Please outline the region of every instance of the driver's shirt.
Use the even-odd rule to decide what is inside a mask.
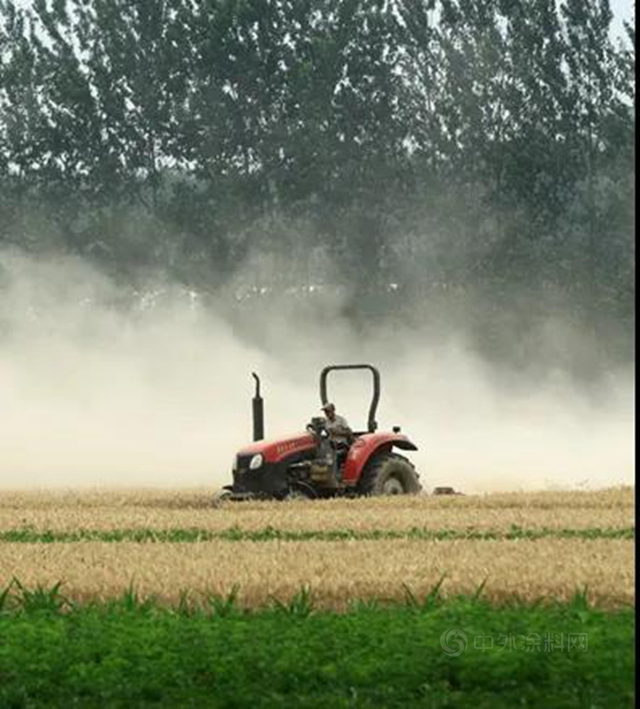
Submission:
[[[344,429],[350,429],[346,419],[340,415],[336,414],[333,421],[326,418],[326,429],[334,440],[346,440],[347,438],[343,432]]]

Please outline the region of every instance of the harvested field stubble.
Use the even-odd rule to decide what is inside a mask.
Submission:
[[[528,529],[549,529],[626,528],[634,526],[634,497],[632,487],[593,492],[557,492],[501,494],[482,496],[368,498],[284,503],[270,502],[251,502],[213,507],[211,491],[172,491],[152,490],[132,492],[118,491],[67,493],[30,492],[26,493],[0,493],[0,531],[26,527],[46,531],[59,531],[131,529],[198,529],[220,531],[234,527],[249,531],[272,527],[277,529],[318,531],[349,529],[359,532],[378,530],[440,529],[508,530],[515,526]]]
[[[8,585],[14,576],[29,587],[40,585],[49,587],[62,579],[65,594],[76,599],[103,599],[121,595],[133,583],[142,595],[155,595],[165,602],[177,603],[183,590],[195,597],[210,593],[225,595],[236,585],[240,588],[240,604],[252,606],[268,603],[271,597],[288,598],[307,585],[320,606],[341,608],[352,598],[402,599],[408,586],[416,596],[427,594],[444,575],[443,594],[473,593],[484,581],[483,595],[492,600],[516,595],[524,599],[552,598],[567,599],[586,587],[589,599],[607,606],[634,602],[633,542],[618,540],[570,540],[548,539],[535,541],[449,541],[443,542],[404,540],[320,542],[221,542],[145,544],[136,543],[0,544],[0,585]]]

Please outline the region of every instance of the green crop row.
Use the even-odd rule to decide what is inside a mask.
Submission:
[[[497,607],[477,597],[441,600],[436,590],[423,600],[407,596],[406,603],[393,606],[356,602],[346,614],[315,610],[310,595],[303,590],[288,602],[253,611],[240,610],[232,597],[212,599],[209,608],[196,608],[184,603],[173,609],[137,597],[133,590],[117,601],[69,606],[56,588],[27,590],[16,584],[14,591],[21,603],[8,603],[11,593],[5,592],[4,611],[0,611],[0,707],[145,707],[149,706],[212,707],[481,707],[546,706],[609,708],[632,706],[634,674],[633,609],[606,612],[589,606],[580,594],[571,603],[527,604],[515,600]]]
[[[456,529],[437,530],[421,528],[412,528],[405,530],[374,530],[362,531],[350,529],[322,530],[285,530],[271,527],[255,530],[247,530],[236,527],[220,530],[212,530],[192,528],[176,529],[135,529],[52,531],[24,527],[0,531],[0,542],[17,543],[51,543],[92,541],[97,542],[185,542],[189,543],[217,540],[262,542],[275,541],[321,541],[411,539],[430,541],[465,540],[491,541],[496,540],[536,540],[549,538],[568,539],[623,539],[634,540],[636,528],[528,529],[513,527],[507,531]]]

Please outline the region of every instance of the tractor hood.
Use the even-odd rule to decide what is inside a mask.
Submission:
[[[310,434],[305,432],[303,433],[294,434],[275,440],[268,440],[258,441],[238,451],[238,456],[251,456],[260,453],[264,456],[266,462],[277,462],[296,453],[308,450],[316,445],[314,437]]]

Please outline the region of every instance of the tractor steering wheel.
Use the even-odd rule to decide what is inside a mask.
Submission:
[[[307,425],[306,430],[314,436],[321,439],[325,439],[329,437],[329,434],[325,426],[319,421],[313,421]]]

